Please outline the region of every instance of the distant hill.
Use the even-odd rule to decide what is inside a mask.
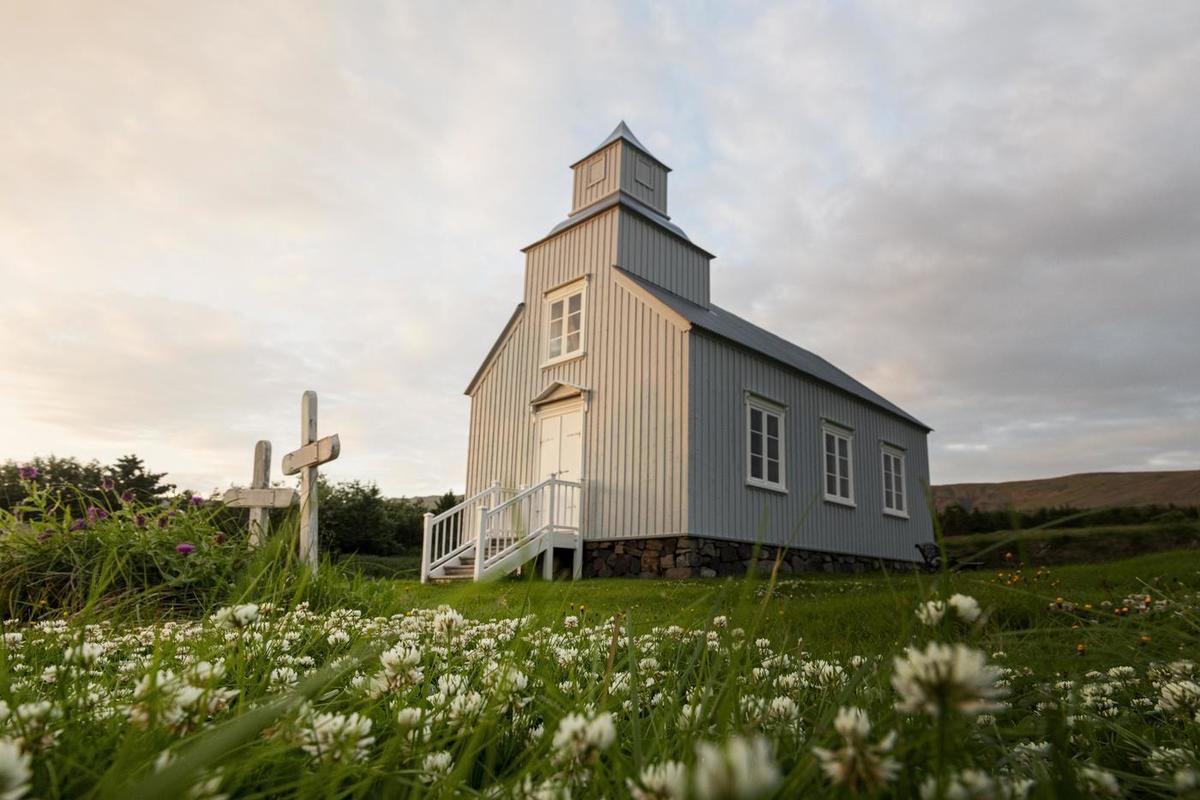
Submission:
[[[1200,505],[1200,470],[1183,471],[1083,473],[1052,478],[992,483],[963,483],[932,486],[934,503],[939,511],[956,502],[970,510],[990,511],[1004,510],[1011,506],[1020,511],[1066,506],[1081,509],[1115,506],[1160,505],[1173,504],[1183,506]]]

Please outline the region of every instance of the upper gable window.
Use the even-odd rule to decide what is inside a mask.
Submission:
[[[635,164],[635,178],[638,183],[650,189],[654,189],[653,172],[650,163],[643,157],[637,156]]]
[[[824,500],[847,505],[854,505],[853,464],[853,432],[830,423],[825,423],[822,427],[824,466]]]
[[[784,431],[785,413],[784,408],[749,394],[746,398],[747,420],[747,481],[749,485],[781,491],[785,491]]]
[[[904,450],[885,444],[882,448],[883,508],[885,514],[908,518],[905,485],[905,461]]]
[[[576,282],[548,293],[546,297],[548,325],[547,336],[547,357],[550,363],[581,355],[584,348],[583,336],[584,332],[585,302],[586,283]]]

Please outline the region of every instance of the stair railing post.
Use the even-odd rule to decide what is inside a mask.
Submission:
[[[486,528],[489,509],[487,506],[482,506],[480,510],[479,522],[474,565],[474,581],[481,581],[483,574],[484,561],[486,552]]]
[[[553,560],[556,525],[555,521],[556,479],[556,473],[551,473],[550,477],[545,486],[545,490],[549,492],[548,505],[548,519],[543,529],[543,537],[545,545],[543,549],[543,578],[548,581],[553,581]]]
[[[423,517],[424,524],[423,529],[423,538],[421,568],[420,579],[422,584],[428,581],[429,566],[431,561],[431,544],[434,513],[426,512]]]

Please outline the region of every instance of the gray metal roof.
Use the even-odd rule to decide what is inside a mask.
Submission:
[[[513,328],[522,315],[526,305],[522,302],[517,304],[512,314],[487,354],[463,394],[471,395],[474,389]]]
[[[619,139],[624,139],[669,172],[670,168],[650,152],[636,137],[622,119],[609,136],[599,145],[582,158],[570,165],[573,168],[593,155]]]
[[[726,310],[714,305],[703,307],[618,267],[614,267],[665,305],[695,326],[770,358],[879,407],[928,431],[933,429],[817,355],[765,330]]]
[[[593,204],[572,214],[552,228],[549,233],[522,249],[526,251],[549,238],[594,216],[616,205],[620,205],[636,213],[659,226],[709,257],[714,258],[712,254],[692,242],[685,232],[666,217],[622,190],[618,190]]]

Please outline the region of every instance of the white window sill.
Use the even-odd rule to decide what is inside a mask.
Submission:
[[[889,516],[901,519],[907,520],[911,517],[905,512],[902,512],[889,509],[883,509],[883,514]]]
[[[786,487],[780,484],[773,484],[751,478],[747,478],[745,483],[747,487],[762,489],[785,495],[789,494]]]
[[[540,366],[541,369],[545,369],[582,358],[586,355],[586,351],[579,351],[550,359],[544,362]]]
[[[853,500],[849,500],[838,496],[825,495],[824,499],[826,502],[851,508],[856,508],[856,504]]]

